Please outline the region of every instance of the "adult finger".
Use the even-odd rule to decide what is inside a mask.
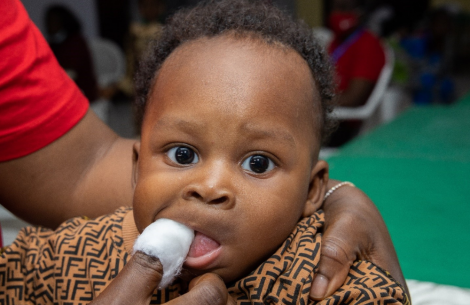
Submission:
[[[154,291],[158,286],[161,280],[163,272],[163,268],[158,258],[147,255],[142,252],[137,251],[118,275],[100,295],[90,304],[94,305],[103,304],[130,305],[149,305],[151,298]]]
[[[201,305],[217,305],[236,304],[229,295],[225,284],[221,278],[217,275],[212,273],[208,273],[192,280],[189,286],[189,291],[185,294],[167,303],[167,305],[184,305],[188,304]]]
[[[327,237],[322,239],[321,258],[312,285],[310,292],[310,297],[315,300],[321,300],[330,295],[335,291],[342,286],[348,274],[354,259],[349,250],[346,250],[349,245],[339,238],[333,237]]]

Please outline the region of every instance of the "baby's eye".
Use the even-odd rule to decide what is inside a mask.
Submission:
[[[199,162],[198,157],[194,150],[188,147],[182,146],[177,146],[168,150],[167,154],[170,159],[174,162],[178,164],[182,164],[184,165],[189,164],[193,164]]]
[[[275,165],[273,161],[269,158],[265,156],[261,155],[254,155],[249,157],[243,161],[242,166],[243,169],[251,171],[258,174],[264,173],[270,171],[274,168]]]

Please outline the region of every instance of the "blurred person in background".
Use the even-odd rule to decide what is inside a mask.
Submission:
[[[400,44],[410,57],[411,77],[410,87],[413,95],[413,103],[420,105],[426,105],[434,103],[443,104],[451,104],[455,99],[455,95],[454,82],[451,76],[451,71],[454,54],[453,46],[454,32],[454,14],[449,8],[442,6],[429,11],[422,28],[407,35],[401,36]]]
[[[328,48],[330,54],[335,66],[337,87],[337,105],[344,107],[357,107],[365,104],[374,87],[385,64],[385,54],[383,48],[379,39],[363,25],[365,17],[364,11],[360,6],[358,0],[334,0],[332,4],[332,9],[328,19],[328,25],[333,32],[334,37]],[[356,136],[359,132],[361,125],[361,121],[341,121],[337,130],[331,137],[327,146],[334,147],[341,146]]]
[[[81,33],[81,26],[79,20],[70,10],[63,6],[59,5],[53,5],[48,8],[45,16],[47,35],[47,39],[52,50],[60,65],[75,82],[91,103],[98,98],[98,87],[96,77],[94,71],[92,59],[89,48],[85,39]]]
[[[394,48],[395,64],[392,82],[401,86],[411,93],[414,104],[425,105],[433,103],[448,104],[453,102],[456,96],[454,82],[451,74],[454,67],[455,58],[456,26],[456,18],[459,13],[459,5],[449,4],[443,5],[430,9],[430,0],[417,0],[413,1],[403,0],[383,0],[374,13],[376,23],[372,26],[376,33],[387,39],[389,45]],[[386,17],[379,21],[377,17]],[[368,20],[371,26],[372,20]]]

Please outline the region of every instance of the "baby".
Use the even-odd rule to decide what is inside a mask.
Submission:
[[[42,303],[86,303],[101,293],[128,261],[138,234],[157,220],[164,218],[173,220],[193,230],[195,234],[180,277],[166,289],[155,291],[152,303],[164,303],[186,292],[186,283],[196,276],[210,272],[217,274],[230,286],[229,291],[236,302],[309,303],[308,293],[319,256],[323,215],[320,211],[328,178],[328,164],[318,158],[321,143],[331,125],[328,116],[332,94],[332,84],[328,60],[313,38],[309,29],[291,20],[274,7],[238,0],[203,3],[191,11],[179,12],[170,20],[161,39],[154,44],[137,77],[138,106],[143,117],[141,140],[134,148],[134,192],[133,210],[121,209],[112,214],[94,220],[72,219],[54,232],[38,228],[26,228],[0,258],[0,272],[9,274],[9,287],[17,285],[26,286],[21,291],[5,288],[0,295],[14,302],[35,301]],[[379,299],[395,304],[406,303],[407,298],[402,288],[382,270],[368,262],[356,262],[344,287],[324,302],[357,303]]]
[[[261,34],[228,30],[220,35],[188,39],[171,53],[154,74],[141,77],[149,81],[151,89],[141,105],[146,108],[142,126],[141,143],[135,147],[135,190],[133,206],[136,226],[140,232],[158,218],[169,218],[186,225],[197,232],[184,268],[194,274],[211,271],[217,273],[227,282],[232,282],[250,271],[276,250],[289,235],[301,217],[309,216],[321,206],[328,176],[327,162],[317,160],[324,117],[321,98],[308,64],[296,51],[277,41],[267,42]]]

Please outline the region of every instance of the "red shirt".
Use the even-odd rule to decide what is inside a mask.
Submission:
[[[49,144],[63,135],[79,122],[88,109],[88,102],[81,92],[58,64],[47,43],[39,31],[29,18],[23,6],[19,0],[3,0],[0,9],[1,15],[0,24],[0,162],[22,157],[38,150]]]
[[[347,89],[351,80],[355,78],[360,78],[370,80],[376,82],[385,63],[385,54],[381,44],[378,38],[368,31],[366,30],[354,43],[350,45],[336,63],[336,74],[339,93]],[[328,52],[331,54],[341,43],[336,39],[334,39],[328,48]]]

